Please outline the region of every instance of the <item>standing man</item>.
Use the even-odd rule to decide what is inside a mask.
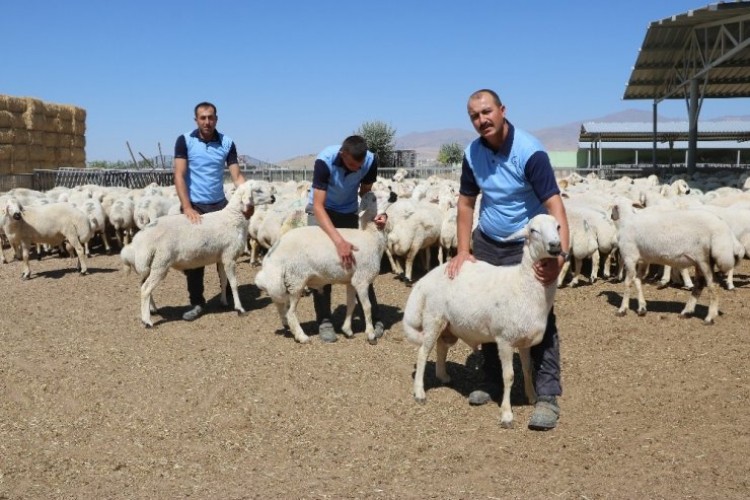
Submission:
[[[368,150],[366,141],[362,136],[354,135],[346,138],[341,145],[329,146],[320,153],[315,161],[313,178],[306,211],[308,215],[308,225],[318,225],[333,242],[344,267],[348,269],[355,263],[353,252],[358,249],[339,233],[336,228],[358,228],[358,196],[370,191],[377,176],[377,160],[374,154]],[[335,342],[337,338],[331,319],[331,285],[325,285],[322,291],[313,290],[314,306],[321,340],[325,342]],[[382,337],[385,325],[379,319],[379,308],[376,298],[373,285],[369,285],[368,294],[372,309],[372,317],[376,338]],[[387,218],[385,214],[376,216],[375,221],[379,229],[384,228]]]
[[[563,252],[559,257],[541,260],[534,267],[536,278],[547,287],[554,284],[569,252],[569,232],[566,214],[549,158],[539,141],[528,133],[514,127],[505,117],[505,107],[496,93],[488,88],[474,92],[469,98],[467,107],[470,120],[480,136],[465,149],[459,193],[457,227],[458,246],[457,255],[450,261],[446,270],[450,278],[456,277],[465,261],[482,260],[494,265],[518,265],[522,258],[524,241],[506,242],[502,240],[526,225],[530,219],[541,213],[549,213],[558,221]],[[556,397],[561,395],[559,340],[553,308],[549,315],[546,329],[542,342],[531,348],[531,356],[535,371],[535,388],[538,398],[528,427],[534,430],[547,430],[555,428],[560,412]],[[481,344],[484,361],[484,379],[479,388],[470,394],[469,401],[471,405],[482,405],[501,394],[501,369],[496,343]],[[471,233],[476,199],[481,191],[482,195],[477,228]]]
[[[235,187],[246,182],[239,168],[236,148],[232,139],[216,130],[218,118],[216,107],[208,102],[201,102],[195,106],[194,112],[197,129],[179,136],[176,140],[174,158],[174,175],[176,191],[180,201],[182,211],[193,224],[201,224],[201,214],[218,211],[224,208],[228,203],[224,191],[224,170],[227,165]],[[182,315],[185,321],[192,321],[203,315],[206,301],[204,297],[204,267],[185,270],[191,309]],[[249,217],[252,213],[244,215]]]

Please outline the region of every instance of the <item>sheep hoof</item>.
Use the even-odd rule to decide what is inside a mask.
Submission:
[[[372,339],[368,337],[367,342],[371,345],[377,345],[378,341],[378,339],[374,337]]]
[[[513,420],[508,421],[502,420],[501,419],[500,426],[506,429],[512,429],[513,427]]]
[[[684,312],[684,311],[680,313],[679,317],[682,319],[687,319],[691,317],[692,316],[692,312]]]
[[[143,321],[142,320],[143,327],[146,329],[152,329],[153,327],[153,325],[154,324]]]
[[[413,280],[408,278],[404,278],[404,282],[407,287],[412,287],[414,283],[414,281]]]
[[[714,320],[712,319],[707,319],[705,320],[704,321],[704,325],[708,326],[711,325],[711,326],[715,324]]]
[[[404,273],[400,273],[395,277],[400,281],[404,281],[405,279],[405,275]]]
[[[23,272],[21,276],[22,280],[29,280],[31,275],[24,273]]]
[[[83,276],[85,276],[89,274],[88,271],[80,271],[80,275]]]
[[[236,310],[239,317],[247,316],[248,312],[244,310]]]
[[[422,405],[426,404],[426,397],[419,397],[415,396],[414,398],[417,403]]]
[[[637,312],[638,316],[642,316],[641,317],[646,315],[647,311],[646,309],[639,309]]]
[[[616,315],[620,317],[624,317],[626,315],[627,311],[625,310],[618,310],[616,313]]]

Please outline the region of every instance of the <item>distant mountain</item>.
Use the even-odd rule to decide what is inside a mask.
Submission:
[[[603,122],[607,123],[620,122],[652,122],[652,115],[650,111],[630,109],[595,118],[585,119],[553,127],[549,127],[530,131],[540,140],[548,151],[569,151],[577,149],[581,125],[585,122]],[[408,149],[417,151],[418,161],[435,161],[442,145],[456,142],[465,146],[477,137],[476,132],[472,130],[452,128],[420,132],[412,132],[395,138],[396,149]],[[278,164],[292,168],[296,166],[311,166],[314,162],[315,154],[288,159]],[[750,121],[750,115],[736,115],[715,118],[707,121],[715,122],[720,121]],[[674,118],[657,115],[658,121],[686,121],[686,118]]]

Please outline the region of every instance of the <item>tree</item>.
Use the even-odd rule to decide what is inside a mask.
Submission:
[[[364,137],[368,145],[368,149],[376,155],[378,159],[379,166],[384,168],[393,167],[395,156],[394,152],[395,148],[394,138],[396,130],[384,122],[376,121],[371,122],[364,122],[354,134]]]
[[[441,145],[438,155],[437,160],[440,164],[448,165],[459,164],[462,162],[464,148],[457,142],[450,143]]]

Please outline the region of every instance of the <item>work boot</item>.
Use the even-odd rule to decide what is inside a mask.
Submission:
[[[322,341],[328,343],[332,343],[337,341],[337,336],[334,328],[332,324],[329,320],[325,320],[320,323],[319,328],[319,336]]]
[[[186,321],[193,321],[203,315],[204,309],[202,305],[196,305],[191,309],[183,314],[182,318]]]
[[[381,338],[384,334],[385,329],[384,324],[380,321],[376,321],[374,325],[374,334],[376,339],[377,339]]]
[[[469,405],[478,406],[486,404],[491,400],[497,400],[501,393],[501,385],[497,383],[488,381],[483,381],[477,389],[471,392],[469,396]]]
[[[528,425],[528,429],[542,431],[550,430],[555,428],[560,414],[560,409],[555,396],[538,396],[533,413]]]

